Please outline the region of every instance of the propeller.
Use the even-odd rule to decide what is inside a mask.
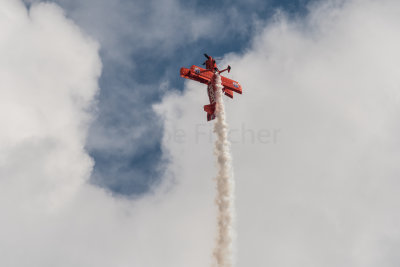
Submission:
[[[216,60],[220,61],[223,60],[223,57],[217,57],[219,58],[214,58],[214,62]],[[208,54],[204,53],[204,56],[208,59],[210,59],[210,56]]]

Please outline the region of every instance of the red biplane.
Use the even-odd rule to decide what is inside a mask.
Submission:
[[[206,69],[193,65],[192,65],[190,69],[186,68],[180,68],[180,76],[187,79],[191,79],[208,85],[208,93],[210,104],[204,106],[204,109],[207,113],[207,120],[209,121],[215,119],[215,104],[216,106],[215,92],[216,88],[214,88],[213,83],[214,74],[218,72],[219,74],[225,71],[230,72],[231,68],[229,65],[226,69],[220,71],[217,66],[216,61],[210,56],[203,54],[208,59],[202,64],[206,66]],[[242,89],[241,85],[237,82],[228,78],[221,76],[221,80],[224,94],[233,99],[233,92],[237,93],[242,94]]]

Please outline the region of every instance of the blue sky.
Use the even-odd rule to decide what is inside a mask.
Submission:
[[[204,59],[202,54],[206,52],[215,56],[222,56],[228,53],[243,53],[252,41],[252,36],[269,21],[278,10],[285,12],[292,16],[304,16],[309,1],[303,0],[269,1],[194,1],[132,1],[54,0],[66,11],[66,16],[70,18],[88,34],[100,43],[100,52],[103,68],[100,83],[101,90],[98,98],[97,117],[89,132],[87,148],[95,163],[91,181],[118,194],[129,195],[143,194],[159,181],[165,165],[161,153],[162,126],[152,109],[152,105],[159,102],[165,93],[171,90],[182,90],[184,81],[178,75],[179,67],[202,63]]]

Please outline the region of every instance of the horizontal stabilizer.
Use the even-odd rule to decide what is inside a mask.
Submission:
[[[216,118],[215,114],[207,114],[207,121],[214,120]]]
[[[206,113],[209,114],[211,115],[214,114],[215,110],[215,102],[214,104],[204,105],[204,111],[208,112]]]

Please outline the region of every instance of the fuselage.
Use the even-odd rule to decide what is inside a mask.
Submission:
[[[204,109],[207,113],[207,121],[215,119],[216,99],[216,92],[215,79],[216,75],[221,73],[227,70],[229,72],[231,68],[229,67],[219,72],[217,65],[215,61],[212,57],[205,54],[207,59],[204,63],[206,69],[193,65],[189,68],[180,68],[180,76],[184,78],[193,80],[207,85],[207,91],[210,103],[209,105],[205,105]],[[220,76],[222,89],[225,95],[233,99],[233,92],[237,93],[242,94],[242,89],[241,85],[237,82],[223,76]]]
[[[210,55],[209,57],[206,61],[205,63],[206,67],[206,69],[211,71],[214,72],[218,70],[216,62]]]

